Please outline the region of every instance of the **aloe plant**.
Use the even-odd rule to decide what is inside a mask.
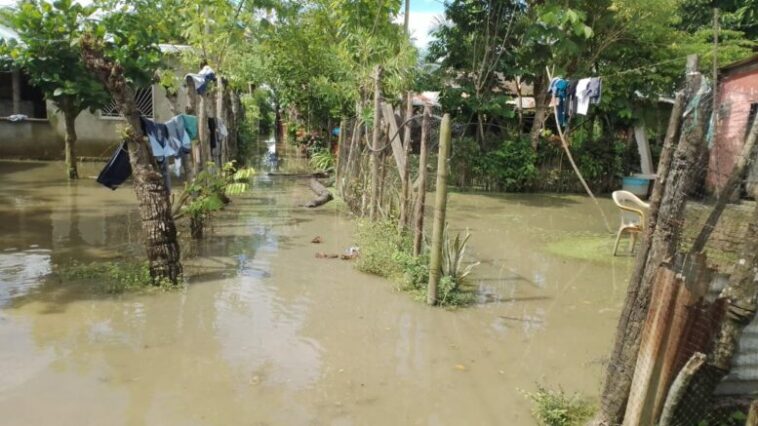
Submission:
[[[464,266],[464,258],[468,242],[471,236],[470,232],[467,229],[462,237],[460,232],[451,238],[448,225],[446,225],[444,231],[443,255],[442,270],[443,276],[448,277],[454,282],[456,287],[460,285],[465,278],[470,275],[474,268],[479,265],[479,262],[471,263]]]

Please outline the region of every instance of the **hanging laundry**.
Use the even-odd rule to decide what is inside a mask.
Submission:
[[[215,118],[208,118],[208,122],[210,141],[211,150],[215,149],[217,144],[217,134],[216,136],[217,123]]]
[[[122,142],[109,161],[99,174],[97,180],[97,182],[115,191],[132,173],[126,142]]]
[[[197,139],[198,135],[198,124],[197,117],[192,115],[182,114],[180,116],[184,122],[185,130],[191,140]]]
[[[182,162],[181,157],[176,157],[172,166],[173,167],[173,171],[176,177],[181,177],[182,167]]]
[[[601,78],[597,77],[592,77],[587,87],[587,95],[592,103],[596,105],[600,103],[602,91],[602,82]]]
[[[159,123],[157,123],[150,119],[145,117],[140,117],[143,132],[148,138],[153,156],[159,161],[168,156],[166,144],[168,138],[166,125]],[[170,152],[170,147],[168,151]]]
[[[195,88],[197,93],[201,95],[206,91],[207,86],[209,82],[217,80],[214,71],[210,67],[206,65],[201,70],[199,73],[190,73],[185,76],[185,80],[188,84],[192,84]]]
[[[228,131],[222,119],[218,118],[217,121],[219,135],[222,139],[228,137]]]
[[[570,80],[569,85],[567,89],[568,103],[568,113],[569,117],[573,117],[576,113],[577,105],[576,91],[578,80]]]
[[[568,92],[569,82],[559,77],[555,77],[551,81],[549,92],[552,93],[554,102],[558,102],[555,105],[557,109],[558,123],[561,127],[565,127],[568,120]]]
[[[590,98],[588,94],[588,87],[590,83],[591,79],[589,78],[579,79],[576,88],[577,109],[576,110],[577,114],[587,115],[589,107],[590,102]]]
[[[168,137],[167,140],[167,144],[176,156],[184,147],[185,133],[184,120],[180,116],[176,116],[165,123],[167,130]]]

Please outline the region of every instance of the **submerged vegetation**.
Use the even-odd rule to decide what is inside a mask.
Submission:
[[[137,262],[125,260],[113,261],[82,263],[75,261],[60,267],[57,275],[65,282],[76,282],[86,284],[99,291],[111,294],[118,294],[131,291],[135,291],[153,287],[170,288],[176,286],[168,279],[153,279],[150,274],[148,262]]]
[[[361,271],[387,278],[397,283],[400,290],[411,293],[419,300],[424,300],[429,279],[429,258],[426,252],[415,258],[412,253],[412,239],[408,233],[398,231],[396,224],[390,221],[371,222],[367,220],[359,220],[357,226],[356,238],[361,250],[355,266]],[[452,238],[446,233],[446,238],[443,248],[443,268],[440,283],[438,303],[441,306],[461,306],[474,303],[475,294],[466,279],[477,264],[465,264],[464,256],[470,233],[464,236],[456,235]]]
[[[542,386],[538,386],[536,391],[531,393],[524,392],[525,396],[532,401],[534,405],[532,412],[535,419],[542,426],[577,426],[584,425],[587,420],[593,415],[594,411],[593,405],[584,398],[577,394],[569,395],[561,389],[555,390],[548,389]]]

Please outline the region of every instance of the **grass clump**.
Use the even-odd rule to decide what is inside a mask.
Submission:
[[[583,397],[577,394],[568,395],[562,389],[551,390],[539,385],[534,393],[524,392],[526,396],[534,403],[532,414],[540,425],[545,426],[576,426],[583,425],[594,413],[593,405]]]
[[[411,293],[419,300],[424,300],[429,278],[429,255],[425,252],[417,257],[412,255],[412,237],[406,232],[400,232],[392,221],[382,221],[374,222],[363,220],[358,222],[356,237],[361,252],[355,265],[360,271],[387,278],[398,284],[400,290]],[[474,293],[466,286],[465,279],[471,270],[471,265],[464,267],[461,260],[468,238],[457,237],[452,240],[447,240],[444,252],[445,261],[438,291],[439,298],[438,304],[444,306],[458,306],[470,304],[475,300]]]
[[[148,263],[144,262],[112,261],[84,263],[75,261],[59,268],[58,275],[65,281],[76,281],[97,286],[97,288],[107,293],[116,294],[148,288],[156,287],[167,288],[174,286],[168,279],[154,280],[150,274]]]

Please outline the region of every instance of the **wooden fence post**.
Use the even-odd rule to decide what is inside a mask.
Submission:
[[[450,149],[451,138],[450,115],[445,113],[441,123],[436,186],[434,220],[433,225],[429,277],[427,292],[427,303],[433,306],[437,301],[437,290],[441,275],[443,234],[444,230],[447,199],[448,158]]]
[[[613,350],[608,364],[599,412],[592,424],[617,424],[623,421],[625,410],[641,340],[643,326],[649,308],[652,284],[658,269],[665,259],[672,259],[680,243],[682,223],[679,219],[683,216],[687,195],[697,171],[696,162],[700,159],[705,137],[705,125],[708,120],[710,105],[705,99],[706,83],[697,69],[697,55],[691,55],[687,60],[685,92],[685,102],[687,106],[681,126],[681,135],[667,176],[661,177],[665,182],[656,224],[649,238],[649,247],[644,259],[638,259],[636,270],[630,282],[625,302],[617,328]]]
[[[406,95],[406,101],[405,122],[403,144],[404,158],[403,167],[401,171],[401,193],[400,208],[399,229],[406,229],[410,226],[411,210],[410,193],[411,193],[410,170],[411,136],[411,118],[413,114],[412,92],[408,91]]]
[[[418,190],[414,210],[414,232],[413,255],[417,257],[421,255],[423,242],[424,219],[425,209],[426,189],[428,146],[428,141],[431,131],[431,107],[427,105],[424,108],[422,123],[422,130],[420,143],[419,164]]]
[[[381,115],[381,88],[382,68],[378,64],[375,69],[374,77],[375,81],[374,90],[374,115],[372,133],[372,138],[370,164],[371,175],[370,182],[369,216],[372,221],[377,219],[380,187],[380,172],[379,167],[381,159],[380,153],[381,133],[380,125]]]

